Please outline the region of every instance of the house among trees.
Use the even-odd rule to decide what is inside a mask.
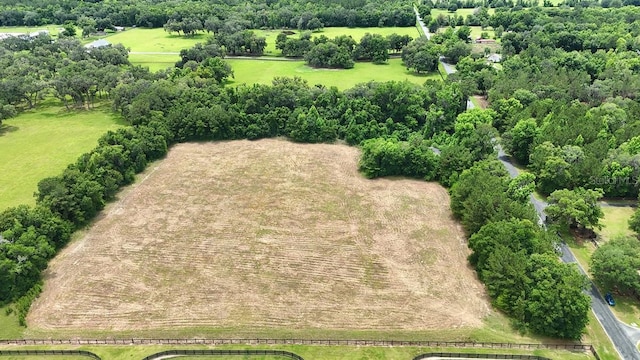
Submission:
[[[29,33],[29,36],[33,38],[38,36],[41,35],[49,35],[49,31],[47,30],[39,30]]]
[[[0,33],[0,40],[3,40],[12,37],[17,37],[24,36],[27,34],[21,33]]]
[[[487,60],[492,63],[500,63],[502,59],[502,56],[503,55],[494,53],[487,56]]]
[[[492,44],[496,43],[496,40],[492,39],[488,39],[478,38],[475,41],[475,43],[482,44]]]
[[[100,39],[85,45],[85,48],[91,49],[92,48],[99,48],[112,45],[111,44],[111,43],[104,39]]]

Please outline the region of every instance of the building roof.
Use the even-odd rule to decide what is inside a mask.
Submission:
[[[502,56],[503,55],[494,53],[487,56],[487,59],[492,62],[496,63],[501,62],[502,58]]]
[[[103,47],[111,45],[111,43],[104,39],[100,39],[85,45],[85,48],[96,48]]]
[[[0,40],[3,40],[12,37],[18,37],[25,36],[28,34],[22,33],[0,33]]]
[[[38,30],[29,34],[30,37],[36,37],[40,35],[48,35],[49,33],[49,31],[47,30]]]

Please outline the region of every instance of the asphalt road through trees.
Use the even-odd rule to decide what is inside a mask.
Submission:
[[[628,326],[618,321],[591,280],[589,286],[586,292],[591,298],[591,304],[593,312],[614,345],[620,356],[624,360],[640,360],[640,353],[635,345],[640,339],[640,330]],[[496,148],[499,161],[504,165],[509,174],[512,178],[518,175],[519,171],[513,164],[500,145],[496,140]],[[575,263],[581,273],[587,275],[584,270],[577,261],[574,255],[566,244],[563,241],[560,245],[562,252],[561,260],[566,263]],[[544,211],[548,204],[544,201],[536,199],[532,194],[530,200],[534,207],[538,215],[540,224],[544,227],[546,216]],[[430,33],[421,18],[417,10],[415,9],[418,24],[422,29],[427,39],[430,39]],[[448,75],[457,71],[453,65],[445,63],[441,57],[440,61]],[[474,108],[473,102],[467,100],[467,109]]]

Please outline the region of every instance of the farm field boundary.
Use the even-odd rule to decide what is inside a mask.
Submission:
[[[147,356],[142,360],[150,360],[163,359],[167,357],[178,356],[187,356],[191,355],[200,356],[212,355],[221,356],[229,355],[250,356],[258,356],[262,355],[273,356],[278,356],[295,360],[305,360],[302,357],[292,352],[279,350],[167,350]]]
[[[99,356],[91,352],[82,350],[0,350],[0,356],[30,356],[34,355],[39,356],[77,356],[86,357],[97,360],[102,360]]]
[[[0,340],[0,345],[315,345],[338,346],[373,346],[377,347],[386,346],[431,347],[483,348],[516,349],[540,349],[586,351],[594,351],[591,344],[571,344],[519,343],[499,343],[448,341],[413,341],[379,340],[301,339],[181,339],[154,339],[134,338],[126,339],[22,339]]]
[[[463,353],[425,353],[417,356],[412,360],[432,359],[436,358],[454,358],[458,359],[467,358],[492,359],[513,359],[536,360],[551,360],[551,359],[544,357],[532,355],[508,354],[485,354]]]

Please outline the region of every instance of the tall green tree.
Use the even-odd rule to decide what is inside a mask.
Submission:
[[[598,248],[593,254],[590,261],[590,271],[599,287],[605,291],[612,291],[627,296],[636,296],[640,295],[640,243],[635,237],[619,237],[607,242]]]
[[[354,58],[360,60],[370,60],[377,64],[385,63],[389,58],[389,49],[390,45],[388,40],[380,34],[374,34],[366,33],[361,39],[354,52]]]
[[[532,147],[540,133],[535,119],[530,118],[528,119],[518,121],[516,125],[511,129],[509,131],[505,132],[502,138],[505,148],[515,159],[520,164],[525,165],[529,165],[529,157],[532,150]]]
[[[402,48],[402,59],[404,64],[408,69],[412,69],[419,73],[424,72],[430,72],[437,71],[440,52],[440,46],[424,38],[418,38]]]
[[[600,220],[604,215],[600,207],[597,202],[604,194],[601,189],[591,189],[577,188],[573,190],[566,189],[554,191],[548,198],[549,205],[545,210],[549,219],[563,226],[575,228],[601,228]]]
[[[546,254],[531,254],[529,274],[533,285],[528,296],[526,311],[526,319],[529,329],[536,333],[544,335],[575,340],[580,339],[588,322],[588,316],[591,300],[584,292],[587,287],[588,281],[586,277],[578,272],[575,265],[561,263],[556,255]]]

